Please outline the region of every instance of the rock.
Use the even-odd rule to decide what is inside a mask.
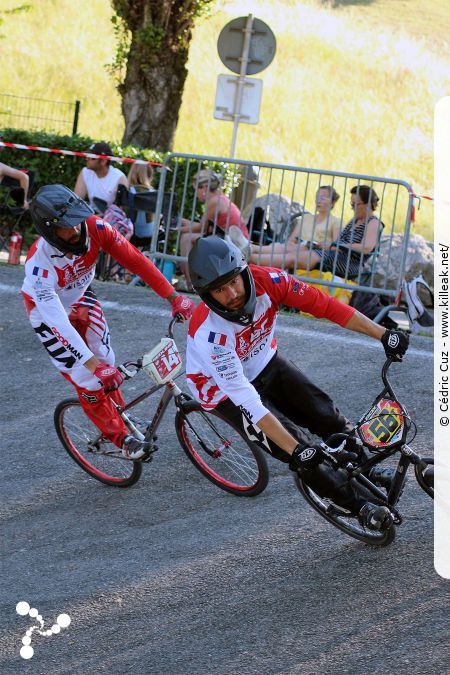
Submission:
[[[270,226],[275,235],[283,241],[288,237],[294,226],[294,220],[305,211],[303,207],[300,203],[293,201],[277,193],[273,193],[259,197],[245,210],[243,216],[247,222],[254,210],[258,208],[266,211],[265,219],[270,222]],[[257,218],[257,211],[255,217],[255,222]]]
[[[391,288],[395,287],[398,279],[398,273],[403,253],[403,234],[393,234],[391,238],[382,236],[379,257],[376,264],[375,286]],[[410,234],[404,275],[406,280],[410,280],[421,274],[427,283],[433,288],[434,282],[434,253],[427,241],[419,234]],[[420,295],[423,302],[429,303],[429,294]]]

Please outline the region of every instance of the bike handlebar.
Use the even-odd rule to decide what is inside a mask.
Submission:
[[[184,321],[184,319],[181,314],[177,313],[172,319],[169,324],[167,335],[167,337],[172,338],[173,338],[173,326],[177,323]]]
[[[395,397],[395,395],[391,385],[388,379],[388,371],[391,365],[394,361],[392,358],[388,357],[385,362],[382,368],[382,373],[381,375],[383,383],[385,387],[389,392],[391,395]]]

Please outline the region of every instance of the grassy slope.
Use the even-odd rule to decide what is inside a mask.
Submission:
[[[418,193],[429,194],[432,188],[432,128],[434,103],[442,96],[450,93],[450,51],[445,39],[450,33],[450,11],[447,0],[338,0],[339,7],[333,10],[318,0],[250,1],[246,2],[219,2],[213,16],[197,25],[189,58],[189,72],[175,145],[178,151],[228,155],[233,125],[212,119],[216,76],[226,71],[217,54],[216,43],[221,27],[232,18],[251,12],[269,24],[277,37],[277,53],[273,64],[259,76],[265,81],[259,126],[240,125],[237,157],[396,177],[411,182]],[[109,0],[29,0],[34,8],[26,15],[7,17],[3,27],[1,91],[60,100],[82,99],[80,130],[99,138],[120,138],[123,127],[118,96],[102,64],[112,61],[114,40],[109,20],[111,13]],[[425,203],[419,214],[417,229],[431,239],[433,209]],[[0,10],[18,4],[12,0],[0,0]]]

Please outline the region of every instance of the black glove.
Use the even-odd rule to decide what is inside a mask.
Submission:
[[[381,339],[385,352],[387,357],[400,362],[408,349],[409,342],[409,338],[407,334],[398,330],[386,330]]]
[[[289,469],[302,473],[310,470],[314,468],[323,460],[324,456],[322,448],[318,445],[313,445],[309,447],[304,447],[297,445],[292,454],[289,465]]]

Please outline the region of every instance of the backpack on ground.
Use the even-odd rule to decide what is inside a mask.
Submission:
[[[432,291],[427,282],[423,279],[422,275],[420,275],[409,282],[403,281],[402,288],[406,301],[408,317],[412,325],[416,321],[421,327],[429,327],[434,326],[434,321],[433,317],[426,309],[418,294],[420,287],[426,290],[430,295],[431,307],[434,308],[434,296]]]

